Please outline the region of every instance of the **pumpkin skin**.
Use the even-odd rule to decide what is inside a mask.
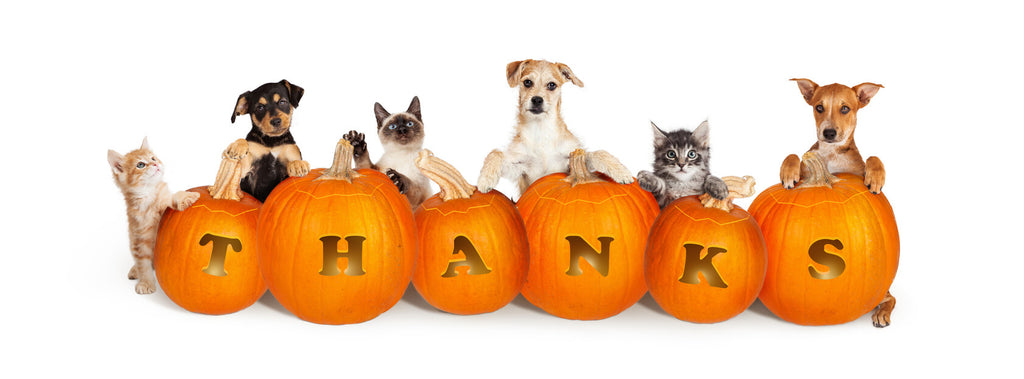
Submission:
[[[207,187],[198,187],[188,190],[200,194],[199,199],[185,211],[166,210],[161,220],[154,255],[154,264],[156,275],[162,289],[172,301],[188,311],[216,315],[232,313],[247,308],[261,297],[266,289],[258,264],[256,231],[257,217],[261,203],[247,194],[240,201],[212,198]],[[218,245],[226,248],[221,272],[212,257]],[[242,250],[225,243],[225,239],[236,239]]]
[[[660,209],[652,195],[638,186],[636,182],[626,185],[615,183],[602,174],[597,181],[572,185],[566,181],[567,174],[557,173],[540,178],[528,187],[517,204],[524,221],[530,246],[530,260],[527,280],[521,292],[526,299],[536,306],[553,315],[566,319],[595,320],[614,316],[637,302],[648,291],[643,276],[643,261],[647,235]],[[577,258],[578,266],[572,264],[569,238],[580,238],[595,251],[602,252],[602,243],[599,238],[612,237],[607,250],[607,277],[601,274],[583,258]],[[570,275],[566,272],[573,267],[579,267],[580,275]]]
[[[470,198],[443,201],[439,195],[434,195],[419,206],[415,213],[416,224],[419,230],[419,257],[413,278],[414,286],[427,302],[439,309],[450,313],[467,315],[492,312],[505,306],[517,296],[525,281],[529,259],[529,249],[524,224],[514,204],[500,192],[493,190],[487,193],[474,192]],[[489,272],[485,274],[471,275],[466,266],[456,269],[457,276],[444,277],[452,260],[464,261],[468,259],[465,251],[458,255],[453,255],[455,239],[462,237],[470,242]]]
[[[765,190],[751,203],[750,212],[759,223],[767,245],[768,269],[760,298],[767,308],[784,320],[803,325],[828,325],[845,323],[857,319],[878,305],[887,293],[896,273],[899,256],[899,239],[895,217],[889,202],[883,194],[873,195],[863,184],[863,177],[842,173],[835,175],[841,180],[832,184],[832,188],[820,187],[785,189],[779,183]],[[834,267],[821,264],[822,257],[834,261],[833,255],[841,257],[844,267],[838,276],[828,279],[816,279],[812,274],[835,275]],[[811,258],[811,249],[816,244],[826,252],[816,251],[817,261]],[[833,244],[823,248],[822,241],[840,241],[842,249]]]
[[[713,207],[705,207],[696,196],[688,196],[676,200],[663,209],[651,229],[645,257],[645,279],[652,296],[662,309],[679,319],[697,323],[714,323],[727,320],[741,313],[751,305],[760,293],[767,267],[765,241],[758,226],[751,215],[736,205],[729,212]],[[717,282],[702,271],[696,278],[699,283],[692,283],[694,278],[688,278],[689,283],[681,282],[688,260],[687,245],[698,245],[700,249],[699,259],[705,259],[708,254],[714,254],[710,262],[722,282]],[[713,248],[722,248],[724,252],[711,253]],[[689,261],[694,269],[702,266]]]
[[[302,177],[292,177],[279,184],[268,197],[259,214],[258,240],[260,265],[269,289],[284,307],[301,319],[320,324],[347,324],[363,322],[374,318],[389,309],[400,300],[409,283],[417,250],[416,233],[411,207],[387,176],[374,170],[361,169],[350,182],[338,179],[315,180],[329,170],[315,169]],[[361,275],[348,274],[349,258],[336,258],[337,271],[336,275],[322,275],[320,270],[328,270],[325,257],[326,243],[321,238],[338,238],[336,252],[353,252],[347,237],[365,237],[361,245]]]

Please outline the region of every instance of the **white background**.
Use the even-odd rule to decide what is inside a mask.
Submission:
[[[87,1],[62,4],[23,2],[3,5],[0,57],[5,160],[3,248],[0,376],[98,373],[118,377],[220,376],[253,373],[268,377],[307,375],[548,376],[832,376],[1008,373],[1020,358],[1020,155],[1023,68],[1019,8],[979,2],[892,4],[868,2],[760,2],[697,6],[627,1],[610,5],[513,2],[300,5],[289,2],[127,2],[119,4]],[[567,321],[545,314],[520,298],[494,314],[458,317],[433,310],[412,289],[391,311],[360,325],[325,326],[299,321],[268,295],[248,309],[228,316],[205,316],[181,310],[161,293],[137,296],[126,274],[131,265],[123,201],[104,158],[108,147],[123,152],[136,148],[144,136],[169,168],[165,179],[174,191],[212,183],[222,148],[249,131],[247,117],[232,125],[229,116],[238,94],[283,77],[306,89],[291,128],[305,158],[315,167],[328,166],[335,141],[352,128],[369,134],[371,156],[380,156],[372,108],[376,100],[392,111],[403,111],[414,94],[421,98],[429,148],[459,168],[473,183],[487,152],[509,142],[515,119],[516,92],[505,84],[505,64],[530,57],[568,63],[587,86],[563,90],[563,118],[589,148],[611,151],[633,171],[650,168],[650,119],[669,130],[711,120],[714,174],[756,176],[758,192],[777,181],[779,163],[789,153],[803,153],[814,141],[813,115],[790,78],[807,77],[820,84],[874,82],[886,86],[859,115],[858,144],[864,154],[882,157],[889,175],[884,191],[896,210],[902,244],[900,268],[891,290],[899,300],[890,328],[875,329],[867,316],[842,326],[802,327],[779,320],[758,303],[734,319],[714,325],[691,324],[669,317],[648,297],[618,316],[596,322]]]

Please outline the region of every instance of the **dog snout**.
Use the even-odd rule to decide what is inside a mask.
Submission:
[[[534,106],[538,106],[543,104],[543,98],[539,96],[535,96],[531,98],[531,102]]]
[[[835,139],[837,135],[837,131],[834,129],[826,129],[824,130],[823,130],[822,134],[825,139],[830,141]]]
[[[276,128],[281,126],[282,122],[282,119],[280,118],[272,118],[270,122],[271,125]]]

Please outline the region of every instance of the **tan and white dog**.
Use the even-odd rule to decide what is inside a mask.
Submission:
[[[560,114],[562,86],[568,82],[583,88],[583,83],[566,64],[537,60],[523,60],[509,63],[506,68],[507,81],[511,88],[519,87],[519,95],[516,133],[511,142],[504,151],[495,149],[486,158],[479,177],[477,187],[482,192],[488,192],[496,186],[501,177],[516,181],[521,195],[531,183],[546,175],[568,171],[568,156],[573,150],[582,148],[582,144],[568,129]],[[592,170],[602,172],[617,182],[626,184],[634,181],[630,171],[606,151],[587,152],[587,165]]]

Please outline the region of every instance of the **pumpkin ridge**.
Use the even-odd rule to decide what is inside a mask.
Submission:
[[[444,216],[455,213],[464,214],[468,214],[472,210],[480,208],[486,208],[492,206],[492,204],[494,197],[488,197],[488,203],[469,207],[464,211],[456,210],[452,210],[446,211],[442,210],[438,207],[424,208],[423,211],[435,211]]]
[[[805,205],[792,202],[785,201],[781,201],[775,196],[775,192],[769,193],[769,194],[777,205],[788,205],[805,208],[811,208],[823,204],[838,204],[840,205],[845,204],[853,199],[863,195],[870,192],[870,191],[866,189],[849,196],[845,201],[823,200],[819,201],[812,204]]]
[[[227,211],[221,210],[216,210],[211,208],[205,204],[195,204],[189,209],[196,208],[194,209],[204,208],[211,213],[223,213],[233,217],[237,217],[255,211],[259,211],[259,208],[249,209],[236,214],[231,213]]]
[[[719,222],[711,217],[697,218],[691,215],[684,210],[679,208],[679,205],[674,205],[673,208],[678,212],[683,215],[687,216],[690,220],[694,222],[709,221],[719,226],[723,226],[741,222],[745,221],[751,218],[749,214],[744,218],[731,221],[723,223]]]
[[[628,196],[628,193],[621,193],[612,195],[604,200],[599,202],[589,201],[590,200],[575,199],[568,202],[563,202],[555,198],[542,195],[538,197],[538,202],[541,200],[550,200],[555,202],[563,206],[579,202],[584,203],[588,203],[594,205],[600,205],[613,199],[620,197]]]

